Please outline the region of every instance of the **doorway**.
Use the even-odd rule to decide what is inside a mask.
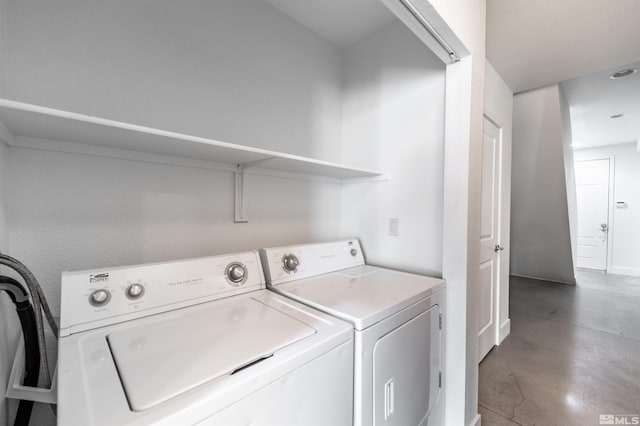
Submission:
[[[607,271],[608,241],[608,236],[610,227],[609,214],[610,196],[609,192],[610,184],[610,158],[602,158],[575,162],[576,187],[578,220],[578,236],[577,267],[579,268],[603,271]]]

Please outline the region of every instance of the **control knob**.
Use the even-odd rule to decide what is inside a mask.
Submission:
[[[289,273],[293,272],[297,272],[296,271],[299,265],[299,261],[297,257],[295,255],[291,254],[287,254],[282,259],[284,270]]]
[[[125,295],[130,299],[134,300],[140,298],[144,293],[145,289],[143,285],[139,283],[132,283],[127,287],[125,291]]]
[[[97,307],[106,305],[110,301],[111,293],[106,289],[97,289],[92,292],[89,296],[89,303],[92,305]]]
[[[225,274],[228,280],[234,285],[238,285],[244,282],[247,276],[247,272],[246,268],[243,264],[239,263],[230,263],[226,269]]]

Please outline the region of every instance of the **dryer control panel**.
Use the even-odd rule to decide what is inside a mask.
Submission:
[[[357,266],[364,265],[364,257],[358,239],[350,239],[348,240],[326,243],[278,247],[274,248],[261,249],[260,254],[265,272],[266,281],[270,285],[276,285],[295,280],[306,278]]]
[[[253,251],[242,253],[160,263],[62,273],[60,333],[61,336],[150,315],[247,292],[265,288],[262,270],[258,253]]]

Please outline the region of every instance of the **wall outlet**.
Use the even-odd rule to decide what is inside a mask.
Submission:
[[[399,225],[399,218],[389,218],[389,236],[397,236],[399,235],[398,231]]]

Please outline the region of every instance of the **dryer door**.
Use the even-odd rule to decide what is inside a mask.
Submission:
[[[441,339],[439,325],[440,306],[436,305],[382,337],[375,345],[373,357],[374,379],[374,425],[426,425],[428,416],[440,394],[439,374],[441,370]]]

